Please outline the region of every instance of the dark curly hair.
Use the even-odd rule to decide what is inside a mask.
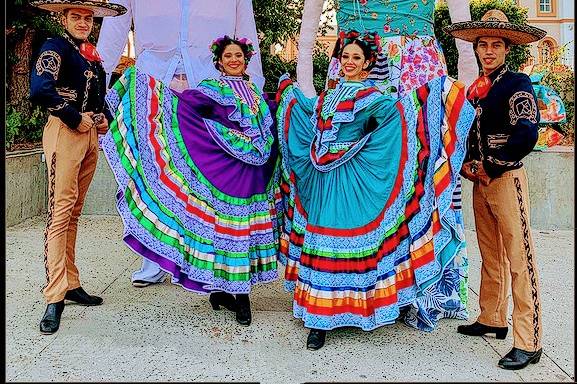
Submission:
[[[341,31],[338,38],[332,55],[340,60],[345,47],[350,44],[355,44],[361,48],[364,56],[369,62],[367,69],[369,71],[375,66],[378,54],[381,50],[379,34],[373,33],[368,33],[362,36],[358,31],[352,30],[348,32]]]
[[[253,43],[249,39],[245,38],[238,39],[232,38],[227,35],[218,38],[211,43],[210,49],[213,54],[213,62],[216,69],[220,71],[222,70],[219,63],[226,47],[232,44],[234,44],[240,47],[244,55],[245,63],[247,66],[251,58],[255,53]]]

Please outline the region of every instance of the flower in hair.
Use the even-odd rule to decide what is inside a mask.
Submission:
[[[376,61],[378,53],[380,53],[382,48],[381,47],[380,36],[376,33],[371,33],[371,32],[361,35],[359,31],[352,30],[348,32],[341,31],[339,34],[339,38],[341,42],[341,48],[348,44],[356,40],[361,42],[369,48],[371,54],[368,60],[372,62]]]
[[[213,62],[218,69],[219,65],[219,59],[223,52],[226,46],[232,43],[237,45],[241,47],[245,56],[245,62],[247,65],[251,58],[256,52],[253,44],[251,40],[247,38],[236,39],[227,35],[225,35],[214,40],[209,47],[213,55]]]

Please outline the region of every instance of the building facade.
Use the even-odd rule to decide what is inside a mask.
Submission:
[[[547,32],[546,37],[538,42],[531,44],[530,46],[532,58],[528,64],[542,64],[547,62],[551,57],[551,53],[555,50],[561,47],[565,47],[565,51],[561,63],[574,69],[574,4],[573,0],[516,0],[516,3],[527,10],[528,23],[533,26],[543,29]]]

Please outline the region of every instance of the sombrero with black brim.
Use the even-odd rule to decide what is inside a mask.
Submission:
[[[486,12],[481,19],[481,21],[470,21],[454,23],[442,29],[447,33],[457,38],[474,43],[478,37],[501,37],[509,40],[511,44],[518,45],[531,43],[539,40],[546,36],[546,31],[526,24],[521,25],[510,23],[504,12],[494,9]]]
[[[38,0],[30,2],[31,5],[48,11],[57,12],[62,12],[67,9],[85,9],[93,12],[93,17],[101,17],[118,16],[127,12],[126,8],[120,4],[110,3],[106,0],[88,0],[84,1],[80,0],[71,0],[67,1],[61,0]]]

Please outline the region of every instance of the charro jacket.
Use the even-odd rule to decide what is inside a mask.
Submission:
[[[481,161],[488,176],[494,178],[509,170],[521,168],[522,164],[521,160],[531,152],[538,140],[538,124],[540,117],[535,94],[530,79],[526,74],[509,71],[506,66],[502,66],[489,75],[492,85],[487,96],[479,100],[475,99],[471,100],[476,109],[477,115],[468,137],[468,151],[465,161],[477,160]]]
[[[37,59],[31,71],[30,98],[31,101],[47,108],[51,115],[58,117],[71,129],[76,129],[81,121],[81,112],[104,113],[108,121],[112,121],[112,117],[105,104],[106,85],[105,80],[106,76],[102,64],[98,61],[89,61],[81,55],[79,47],[82,42],[73,38],[66,31],[63,36],[48,39],[41,48]]]

